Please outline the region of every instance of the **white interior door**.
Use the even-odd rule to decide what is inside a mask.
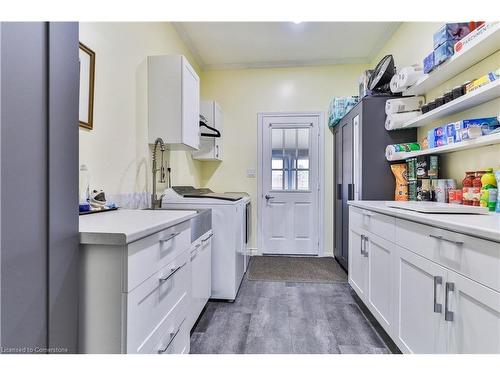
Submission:
[[[261,136],[261,188],[260,205],[261,209],[259,220],[261,220],[261,252],[265,254],[318,255],[319,249],[319,149],[319,116],[297,116],[276,115],[263,117]]]

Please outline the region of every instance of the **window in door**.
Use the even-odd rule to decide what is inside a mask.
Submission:
[[[310,134],[310,128],[271,128],[271,135],[272,149],[271,172],[272,190],[283,191],[297,191],[295,190],[305,191],[309,190],[310,183],[309,156]]]

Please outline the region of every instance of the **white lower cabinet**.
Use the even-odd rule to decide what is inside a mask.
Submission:
[[[449,353],[493,353],[500,354],[500,293],[478,283],[453,271],[449,271],[446,281],[448,288],[448,306],[443,307],[449,312],[448,320],[444,322],[446,327],[446,335]]]
[[[365,255],[364,248],[366,244],[361,230],[356,227],[350,226],[349,231],[349,262],[348,266],[349,270],[349,283],[363,301],[365,301],[367,291],[368,263]]]
[[[81,246],[80,270],[79,327],[79,353],[136,353],[140,354],[189,353],[190,326],[186,322],[191,306],[191,279],[190,242],[191,232],[189,220],[180,224],[125,245],[107,245],[94,244]]]
[[[457,249],[436,249],[442,253],[431,252],[426,242],[428,235],[417,241],[418,235],[409,233],[414,226],[422,233],[432,233],[437,230],[429,226],[419,225],[400,219],[394,222],[396,236],[394,241],[381,237],[358,224],[355,218],[350,222],[349,235],[349,283],[374,316],[403,353],[500,353],[500,291],[493,288],[499,284],[495,280],[499,273],[491,274],[491,264],[498,264],[500,256],[500,245],[494,241],[480,240],[473,237],[441,230],[436,236],[440,242],[450,242]],[[488,262],[483,261],[484,254],[487,254]],[[463,259],[463,253],[467,251],[467,259]],[[479,273],[483,263],[484,274]],[[456,258],[461,262],[450,262]]]
[[[394,283],[394,271],[393,262],[395,246],[394,244],[373,234],[367,234],[365,237],[365,255],[368,260],[368,294],[367,302],[372,312],[387,332],[392,332],[395,314],[394,304],[393,303],[395,290]]]
[[[212,235],[209,231],[200,239],[193,243],[191,251],[191,301],[186,324],[190,330],[191,330],[203,310],[211,295],[211,239]]]
[[[446,278],[446,269],[428,260],[402,248],[397,248],[397,269],[396,280],[397,298],[393,300],[398,314],[395,336],[395,342],[402,351],[408,353],[446,353],[445,334],[443,322],[444,318],[444,282]]]

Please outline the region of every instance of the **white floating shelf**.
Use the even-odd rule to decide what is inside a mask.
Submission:
[[[408,121],[402,125],[401,129],[410,128],[422,127],[434,120],[442,118],[449,115],[463,111],[500,97],[500,80],[496,80],[488,84],[458,98],[435,109]]]
[[[416,151],[399,154],[399,156],[390,160],[393,161],[404,160],[408,158],[413,157],[424,155],[448,153],[470,149],[489,145],[500,144],[500,133],[496,132],[498,133],[482,136],[477,138],[439,147],[426,149],[420,151]]]
[[[493,27],[491,31],[479,37],[465,50],[452,56],[450,59],[439,66],[433,71],[423,77],[413,86],[404,92],[404,96],[422,95],[457,75],[478,62],[499,50],[500,46],[500,23],[496,23]]]

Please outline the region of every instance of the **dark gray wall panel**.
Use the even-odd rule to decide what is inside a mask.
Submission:
[[[49,23],[49,172],[49,315],[49,348],[65,348],[70,352],[77,352],[78,282],[78,251],[79,247],[78,224],[78,107],[79,92],[78,37],[78,23]]]
[[[2,227],[1,248],[1,294],[2,344],[4,348],[18,347],[45,348],[47,341],[47,295],[46,291],[47,279],[47,120],[46,40],[47,26],[43,23],[2,23],[1,60],[1,99],[2,103],[1,136],[1,223]]]

